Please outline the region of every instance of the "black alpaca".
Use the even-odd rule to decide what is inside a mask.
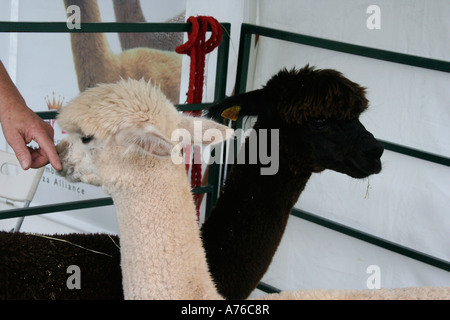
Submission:
[[[0,300],[73,300],[84,299],[88,300],[105,299],[123,299],[120,262],[120,250],[118,246],[118,237],[104,234],[73,234],[45,236],[28,234],[19,232],[0,232]],[[79,289],[72,286],[76,281],[71,282],[71,276],[76,276],[75,271],[71,271],[70,266],[79,266]]]
[[[258,117],[254,127],[257,136],[260,129],[279,129],[279,171],[273,175],[261,175],[262,164],[234,164],[215,207],[202,228],[202,236],[211,272],[221,294],[229,299],[245,299],[254,289],[268,268],[284,232],[289,215],[312,173],[330,169],[346,174],[354,178],[363,178],[381,171],[380,158],[384,149],[358,120],[359,116],[368,106],[364,88],[346,78],[339,72],[332,70],[318,70],[307,66],[300,70],[283,70],[276,75],[261,89],[229,98],[209,109],[209,115],[217,119],[223,114],[227,114],[231,107],[240,107],[240,115],[254,115]],[[248,140],[245,145],[248,154]]]
[[[230,106],[240,105],[240,115],[258,115],[254,129],[279,129],[279,169],[275,175],[261,175],[261,164],[235,164],[228,176],[223,191],[211,215],[202,228],[202,235],[211,272],[221,293],[228,299],[246,298],[255,287],[267,269],[283,235],[290,211],[297,200],[312,172],[319,172],[327,168],[342,172],[356,178],[361,178],[381,171],[380,157],[383,151],[380,145],[358,120],[359,114],[368,107],[364,89],[333,70],[316,70],[306,67],[300,70],[282,71],[271,79],[264,88],[227,99],[209,111],[217,118]],[[123,299],[122,280],[120,269],[120,250],[107,234],[91,235],[80,234],[51,236],[68,242],[63,242],[21,233],[0,232],[0,299]],[[81,289],[68,289],[67,284],[68,277],[67,268],[71,265],[79,265],[81,272]],[[120,245],[117,237],[112,238]]]

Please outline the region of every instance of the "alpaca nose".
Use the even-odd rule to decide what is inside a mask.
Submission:
[[[56,145],[56,150],[60,158],[63,159],[67,152],[68,142],[64,140],[61,141],[61,142]]]
[[[380,142],[378,142],[374,137],[373,140],[370,142],[369,143],[370,147],[365,150],[364,153],[365,156],[371,158],[380,159],[384,151],[384,149]]]
[[[379,141],[375,139],[374,135],[365,128],[359,120],[357,120],[354,122],[357,126],[357,129],[360,133],[357,139],[358,145],[361,146],[362,154],[368,158],[375,159],[380,159],[384,151],[384,149],[382,145]]]

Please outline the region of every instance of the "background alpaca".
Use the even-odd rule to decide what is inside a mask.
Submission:
[[[220,298],[209,274],[197,224],[191,190],[183,164],[175,164],[173,160],[173,142],[169,139],[176,130],[182,129],[188,132],[193,144],[203,143],[204,133],[213,133],[215,144],[230,135],[233,130],[209,120],[182,116],[157,88],[143,81],[128,80],[112,84],[99,86],[86,91],[69,103],[58,115],[59,126],[69,134],[57,147],[63,164],[62,175],[73,181],[80,181],[95,185],[101,185],[105,192],[112,196],[116,208],[121,240],[121,266],[125,299],[203,299]],[[200,135],[196,132],[198,123],[202,124]]]
[[[175,48],[183,43],[184,34],[182,33],[165,32],[161,33],[129,33],[118,33],[122,50],[126,50],[139,47],[144,47],[162,50],[175,51]],[[143,23],[147,22],[142,11],[142,8],[139,0],[113,0],[114,11],[117,22]],[[185,23],[185,13],[184,11],[164,22],[168,23]],[[154,0],[154,5],[155,7],[159,4]]]
[[[202,227],[202,238],[207,254],[211,273],[216,281],[219,292],[228,299],[244,299],[253,291],[268,268],[281,239],[290,213],[312,173],[330,169],[344,173],[355,178],[362,178],[381,171],[380,158],[383,152],[383,148],[358,120],[359,115],[367,108],[368,101],[365,97],[365,89],[352,82],[335,70],[317,70],[307,66],[302,69],[283,70],[271,78],[262,89],[239,95],[227,99],[209,109],[209,115],[218,119],[223,112],[227,113],[230,107],[237,106],[241,108],[240,115],[254,115],[259,116],[254,127],[256,135],[260,129],[279,129],[279,171],[273,175],[261,175],[262,164],[234,164],[216,205]],[[244,147],[248,153],[248,142]]]
[[[161,89],[172,103],[177,103],[179,99],[179,89],[181,73],[181,64],[182,60],[181,56],[174,52],[160,50],[147,48],[137,48],[124,51],[117,55],[112,52],[107,41],[105,34],[101,33],[70,33],[75,68],[77,75],[79,90],[83,91],[100,83],[111,83],[123,78],[131,78],[139,80],[143,78],[147,81],[151,79],[161,86]],[[65,7],[72,5],[76,5],[80,7],[81,15],[81,23],[86,22],[101,22],[100,14],[97,1],[75,0],[64,0]]]

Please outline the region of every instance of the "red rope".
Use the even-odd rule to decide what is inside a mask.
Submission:
[[[220,43],[222,36],[222,29],[220,23],[212,17],[206,16],[200,16],[194,17],[192,16],[188,18],[187,22],[192,24],[192,31],[188,33],[188,41],[175,49],[177,53],[189,55],[191,60],[190,65],[189,87],[187,100],[187,104],[202,103],[205,62],[206,55],[215,49]],[[201,186],[202,175],[201,160],[201,150],[200,146],[194,146],[193,159],[191,173],[191,184],[192,188]],[[186,170],[189,171],[189,164],[191,157],[190,146],[185,148]],[[200,200],[201,195],[197,193],[194,197],[197,213],[199,219]],[[185,113],[191,116],[201,116],[201,111],[186,111]],[[211,37],[205,42],[208,25],[211,30]]]

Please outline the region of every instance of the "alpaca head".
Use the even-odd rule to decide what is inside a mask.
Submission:
[[[121,171],[134,166],[150,167],[148,161],[163,163],[167,165],[175,165],[172,160],[173,152],[179,152],[176,146],[180,135],[173,135],[177,131],[184,130],[183,138],[190,137],[190,141],[182,140],[186,143],[201,144],[216,143],[231,136],[232,130],[211,120],[189,117],[180,114],[159,89],[150,83],[143,80],[135,80],[129,79],[110,84],[103,84],[85,91],[68,103],[60,112],[57,117],[59,126],[69,134],[56,146],[63,165],[63,170],[59,173],[72,181],[104,186],[121,175]],[[215,140],[207,139],[212,135],[205,133],[209,130],[217,133],[212,136]]]
[[[365,89],[346,78],[337,71],[329,69],[320,70],[307,66],[301,69],[283,70],[271,78],[262,89],[257,90],[231,97],[212,107],[209,111],[209,115],[217,119],[223,117],[236,118],[238,112],[240,116],[253,115],[259,117],[254,128],[279,129],[280,136],[279,151],[287,161],[287,165],[295,172],[299,168],[306,169],[312,172],[319,172],[325,169],[331,169],[348,175],[355,178],[362,178],[381,171],[381,163],[380,158],[383,152],[382,146],[364,127],[359,120],[360,114],[367,109],[368,101],[365,96]]]

